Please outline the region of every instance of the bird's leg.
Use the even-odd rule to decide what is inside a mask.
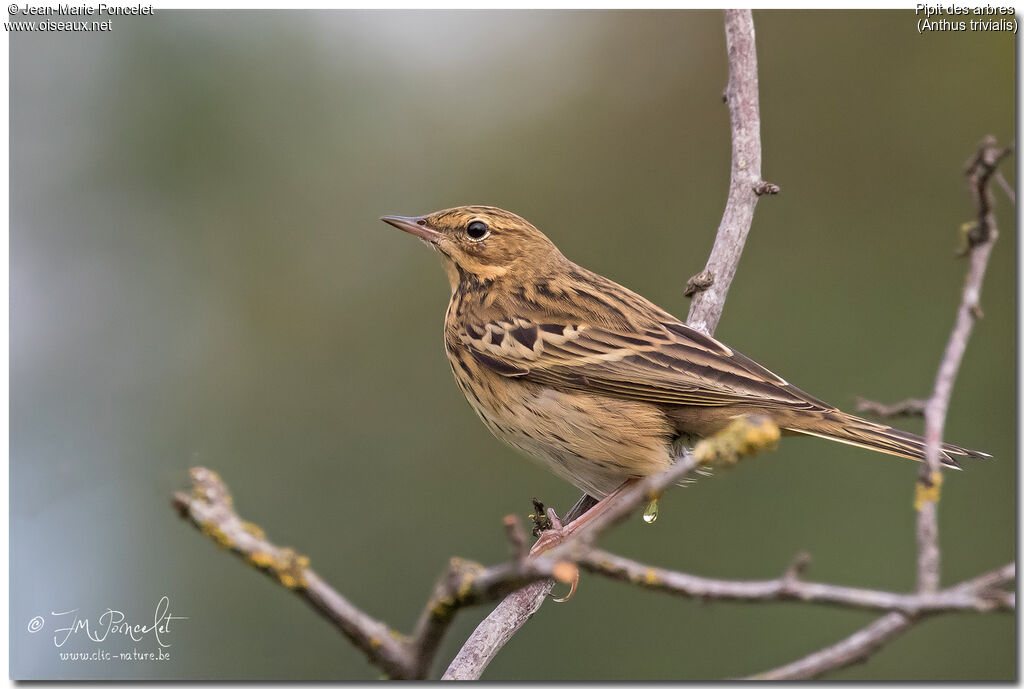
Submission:
[[[534,557],[558,545],[568,538],[577,530],[605,510],[619,494],[634,483],[638,479],[627,479],[616,489],[598,502],[589,510],[568,524],[563,526],[557,514],[552,508],[548,508],[547,513],[553,528],[543,531],[531,550],[529,556]],[[570,590],[564,597],[552,599],[556,602],[566,602],[571,598],[577,589],[579,578],[579,573],[577,568],[570,583]]]
[[[569,537],[579,529],[602,513],[619,494],[634,483],[638,479],[628,479],[611,493],[603,498],[589,510],[573,521],[563,526],[554,511],[549,508],[548,513],[553,525],[551,529],[545,530],[540,536],[531,549],[530,556],[535,556],[553,548]]]

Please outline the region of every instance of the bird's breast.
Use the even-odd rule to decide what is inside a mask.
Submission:
[[[446,352],[456,381],[474,410],[493,435],[542,463],[555,473],[595,497],[602,497],[618,487],[625,479],[648,475],[667,468],[671,462],[670,445],[674,431],[664,413],[655,405],[555,389],[526,380],[505,377],[479,365],[466,346],[446,333]]]

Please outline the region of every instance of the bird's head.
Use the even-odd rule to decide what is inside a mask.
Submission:
[[[548,238],[530,223],[516,214],[491,206],[462,206],[415,217],[383,216],[381,220],[421,239],[436,249],[442,256],[453,290],[463,281],[493,281],[507,276],[520,279],[531,273],[542,271],[554,261],[564,260],[560,252]]]

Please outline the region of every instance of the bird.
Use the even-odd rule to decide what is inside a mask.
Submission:
[[[786,435],[812,436],[923,462],[925,441],[921,436],[852,415],[807,393],[731,347],[692,327],[637,293],[566,258],[546,235],[521,216],[493,206],[468,205],[415,216],[385,215],[379,219],[422,240],[439,254],[452,290],[444,321],[444,348],[456,382],[477,415],[493,435],[541,463],[562,478],[596,499],[606,498],[626,483],[668,469],[684,446],[719,432],[740,417],[757,415],[769,418]],[[984,458],[991,455],[946,443],[940,449],[942,464],[960,469],[956,457]]]

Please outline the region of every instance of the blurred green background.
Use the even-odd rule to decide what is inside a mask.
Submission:
[[[532,495],[565,510],[578,491],[490,437],[451,380],[440,335],[448,288],[436,255],[376,218],[472,203],[499,205],[532,219],[570,257],[685,317],[684,282],[703,267],[724,205],[729,173],[729,115],[720,98],[728,76],[721,13],[676,11],[158,11],[156,17],[114,18],[112,33],[11,34],[11,672],[17,678],[128,678],[373,679],[381,674],[297,598],[217,548],[176,517],[168,502],[194,464],[217,469],[231,486],[240,513],[310,557],[317,571],[368,612],[408,632],[449,556],[495,563],[507,556],[500,518],[529,512]],[[855,394],[887,401],[928,394],[952,321],[966,265],[953,257],[959,225],[973,216],[961,166],[984,134],[1014,138],[1014,37],[995,33],[917,34],[909,12],[756,12],[766,177],[783,192],[762,202],[717,336],[815,395],[852,410]],[[913,463],[812,439],[789,439],[778,451],[666,495],[655,527],[634,520],[604,538],[609,550],[710,577],[775,577],[801,549],[815,557],[809,579],[905,591],[914,585]],[[875,615],[799,604],[699,604],[586,576],[570,604],[547,604],[488,668],[486,679],[704,679],[743,675],[789,661],[852,633]],[[943,581],[949,585],[1015,558],[1015,245],[1013,209],[998,192],[1000,236],[985,285],[983,318],[970,344],[950,407],[946,438],[996,455],[948,478],[940,511]],[[1005,615],[952,615],[928,621],[837,679],[1014,679],[1015,620]],[[168,662],[60,662],[50,632],[27,633],[30,617],[76,608],[93,619],[111,606],[144,623],[165,594],[178,616]],[[438,657],[438,674],[490,606],[461,613]],[[122,639],[98,648],[154,650]],[[97,650],[78,635],[61,650]]]

